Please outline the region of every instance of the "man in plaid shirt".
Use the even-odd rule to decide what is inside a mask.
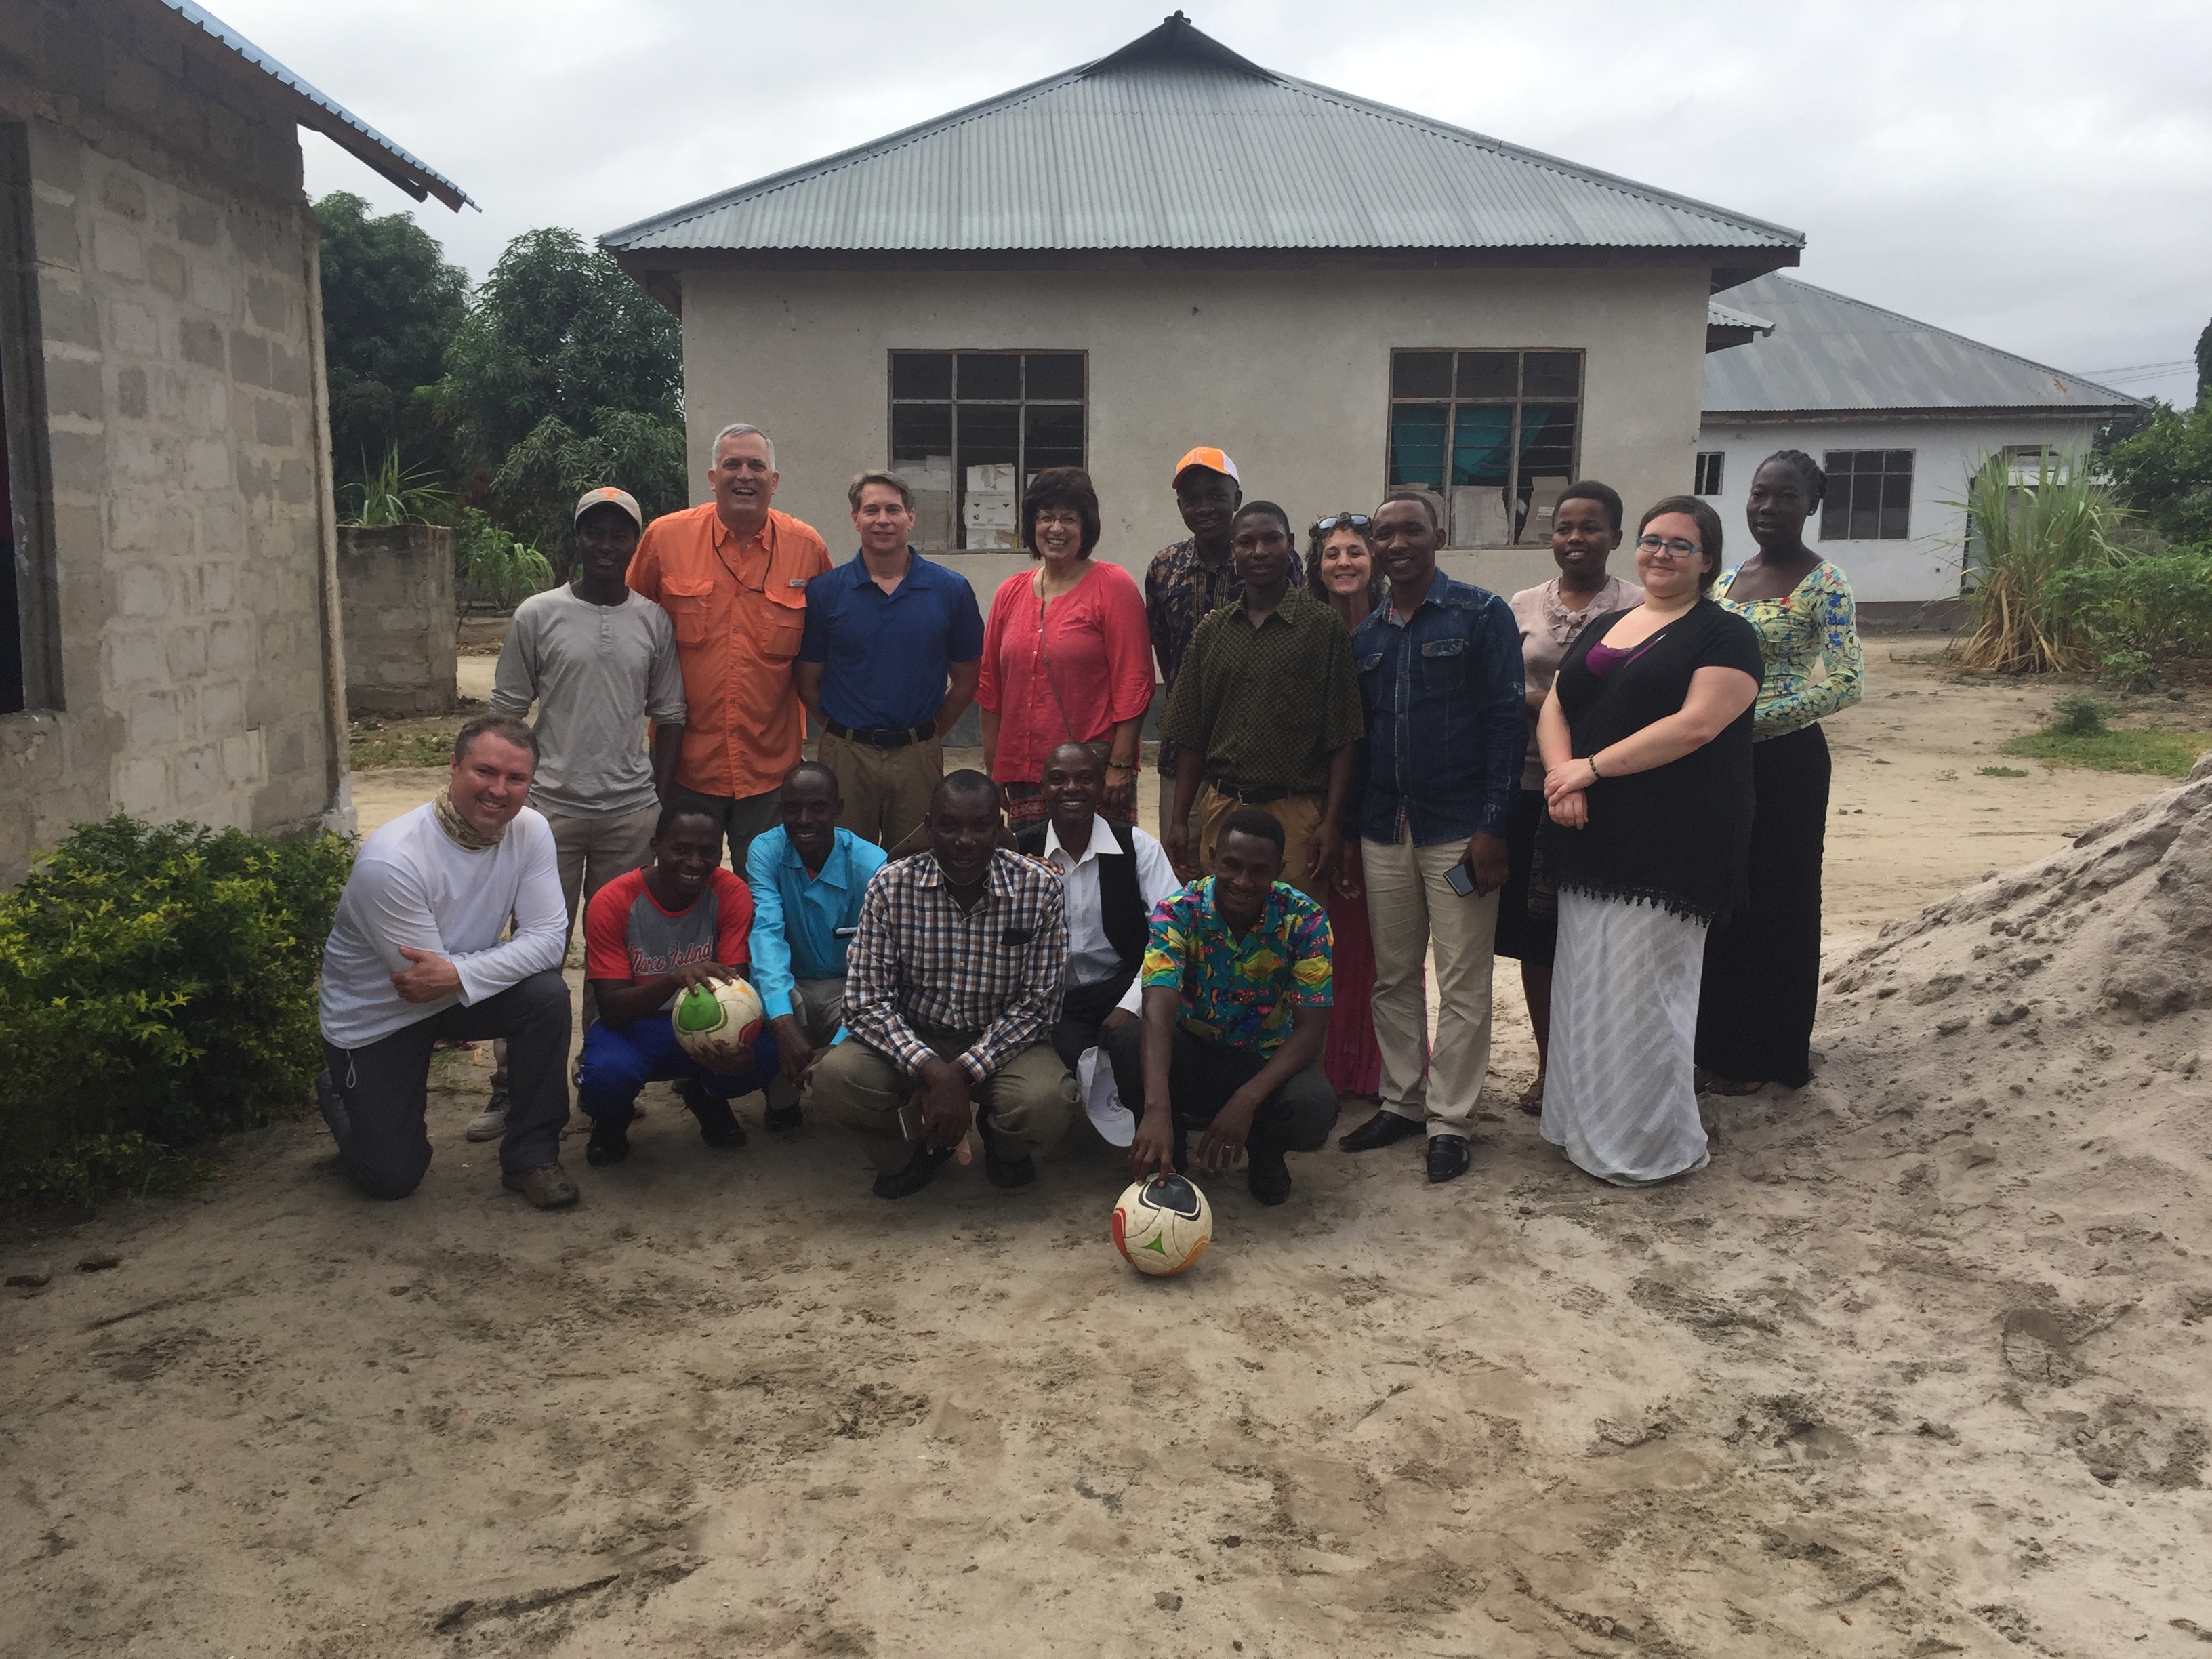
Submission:
[[[982,773],[963,769],[947,775],[932,796],[926,826],[931,850],[887,865],[869,884],[848,951],[843,1017],[850,1036],[825,1054],[809,1077],[808,1097],[857,1135],[879,1172],[872,1190],[891,1200],[920,1191],[948,1158],[965,1158],[970,1122],[980,1120],[988,1179],[1000,1188],[1023,1187],[1036,1178],[1032,1153],[1063,1133],[1078,1104],[1076,1085],[1048,1040],[1059,1012],[1068,943],[1061,884],[1056,871],[1000,848],[998,789]]]

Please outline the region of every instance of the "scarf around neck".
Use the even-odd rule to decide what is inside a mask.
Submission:
[[[450,838],[465,850],[476,851],[485,850],[499,845],[508,826],[503,824],[489,836],[477,830],[466,820],[452,799],[449,787],[441,789],[432,805],[440,827]]]

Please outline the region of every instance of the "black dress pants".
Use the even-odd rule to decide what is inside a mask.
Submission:
[[[341,1159],[357,1184],[370,1196],[395,1200],[412,1194],[431,1162],[432,1152],[425,1127],[427,1072],[436,1040],[507,1039],[509,1107],[500,1160],[505,1172],[520,1173],[557,1159],[559,1138],[569,1114],[568,1059],[573,1018],[568,987],[558,971],[547,969],[475,1005],[451,1006],[362,1048],[346,1051],[325,1041],[326,1066],[346,1118],[344,1133],[337,1135]]]
[[[1100,1034],[1103,1019],[1115,1010],[1133,975],[1133,972],[1090,986],[1069,988],[1064,994],[1060,1018],[1053,1028],[1051,1038],[1056,1052],[1072,1075],[1084,1050],[1100,1046],[1113,1069],[1117,1091],[1124,1106],[1140,1117],[1143,1110],[1143,1077],[1133,1046],[1126,1054]],[[1141,1016],[1125,1028],[1133,1031],[1141,1025]]]
[[[1174,1123],[1179,1133],[1209,1127],[1232,1095],[1257,1075],[1267,1062],[1268,1055],[1207,1042],[1176,1027],[1169,1079]],[[1322,1149],[1339,1116],[1339,1097],[1319,1066],[1312,1065],[1297,1073],[1260,1104],[1246,1141],[1248,1152],[1262,1157],[1290,1152],[1310,1152]],[[1120,1027],[1106,1039],[1119,1084],[1126,1068],[1139,1080],[1135,1096],[1124,1095],[1124,1102],[1142,1118],[1141,1020]]]

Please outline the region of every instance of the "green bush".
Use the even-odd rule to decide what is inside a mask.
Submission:
[[[2106,708],[2094,699],[2084,695],[2075,694],[2060,698],[2054,706],[2053,718],[2044,729],[2048,733],[2070,737],[2085,737],[2106,732]]]
[[[118,1186],[145,1186],[186,1150],[226,1132],[264,1123],[307,1103],[320,1060],[314,993],[319,953],[352,860],[352,843],[334,835],[282,843],[246,832],[181,823],[155,827],[122,816],[77,828],[15,892],[0,896],[0,1194],[42,1194],[82,1202]]]
[[[464,508],[455,530],[456,600],[464,611],[473,603],[501,610],[510,610],[523,599],[555,584],[555,573],[538,549],[519,541],[513,533],[476,508]]]
[[[2212,657],[2212,544],[2102,563],[2086,563],[2055,571],[2045,579],[2043,591],[2051,608],[2095,656],[2106,679],[2121,685],[2136,685],[2173,659]]]

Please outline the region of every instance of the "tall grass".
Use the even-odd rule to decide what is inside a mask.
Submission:
[[[1976,577],[1969,626],[1950,648],[1952,659],[1972,669],[2012,673],[2046,672],[2089,665],[2093,655],[2078,627],[2053,602],[2045,584],[2060,571],[2091,564],[2113,565],[2127,556],[2121,538],[2130,516],[2084,464],[2045,459],[2033,483],[2014,483],[2008,461],[2002,453],[1990,456],[1970,478],[1963,506],[1967,515],[1970,573]]]
[[[341,520],[346,525],[368,528],[441,521],[451,507],[451,493],[436,484],[436,474],[428,469],[405,469],[398,444],[394,442],[378,467],[371,470],[364,455],[362,481],[345,486],[343,492],[352,508],[351,515]]]

